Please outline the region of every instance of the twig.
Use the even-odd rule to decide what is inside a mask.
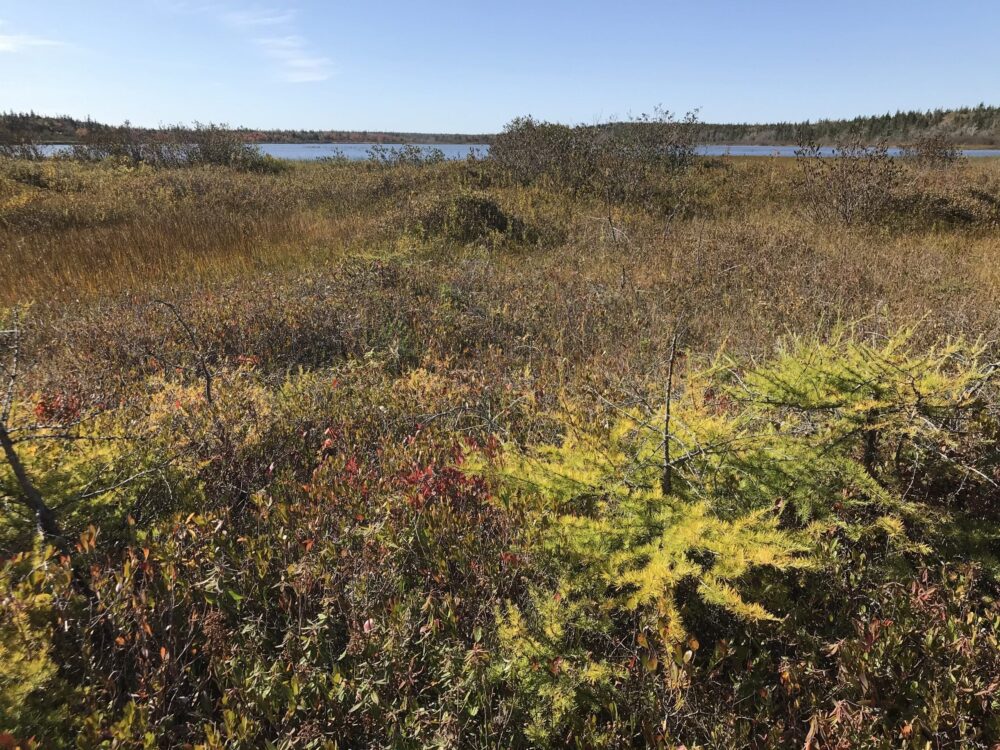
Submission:
[[[664,496],[672,493],[672,477],[670,428],[672,396],[674,372],[676,359],[677,345],[681,332],[679,326],[674,332],[671,343],[665,398],[663,438],[663,463],[661,485]]]
[[[212,374],[208,366],[206,358],[195,335],[193,330],[180,313],[175,304],[162,299],[155,299],[152,303],[162,305],[170,311],[186,333],[198,357],[198,364],[204,380],[205,386],[205,395],[207,403],[214,409],[214,401],[212,387],[213,383]]]

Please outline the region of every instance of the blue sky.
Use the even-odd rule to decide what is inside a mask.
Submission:
[[[93,117],[98,120],[153,125],[199,120],[260,127],[492,132],[520,113],[563,122],[587,122],[651,110],[658,103],[678,113],[698,108],[706,121],[759,121],[812,119],[1000,101],[1000,3],[995,0],[843,0],[839,2],[720,0],[641,2],[510,0],[487,2],[347,2],[243,0],[0,0],[0,108]]]

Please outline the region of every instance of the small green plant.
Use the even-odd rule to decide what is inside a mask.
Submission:
[[[420,231],[426,236],[439,236],[460,244],[483,243],[494,247],[499,241],[508,240],[512,242],[530,242],[536,234],[518,217],[509,215],[490,196],[474,193],[462,193],[435,202],[420,213],[417,220]]]
[[[992,406],[995,367],[982,363],[981,350],[958,342],[926,353],[914,353],[905,332],[875,347],[842,334],[827,342],[798,341],[769,365],[745,370],[730,362],[691,378],[671,417],[672,429],[655,416],[639,412],[602,431],[571,415],[563,442],[531,451],[505,453],[497,470],[510,492],[531,499],[538,542],[533,552],[545,584],[535,584],[527,600],[500,613],[498,678],[514,685],[532,743],[560,747],[572,737],[586,737],[588,744],[613,746],[642,724],[624,708],[650,701],[662,711],[679,709],[691,684],[696,645],[721,629],[734,634],[769,623],[777,633],[780,619],[796,611],[794,602],[773,593],[783,587],[760,583],[820,575],[843,565],[826,544],[831,534],[856,549],[879,550],[867,562],[888,579],[948,549],[995,567],[985,528],[970,531],[978,494],[989,496],[995,487],[995,444],[991,439],[998,418]],[[670,493],[664,493],[664,468],[674,473]],[[670,688],[663,695],[650,688],[652,678]],[[1000,539],[1000,529],[990,520],[988,538]],[[663,441],[671,441],[676,450],[666,455]]]

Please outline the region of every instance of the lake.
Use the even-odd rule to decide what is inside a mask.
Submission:
[[[370,149],[377,144],[369,143],[330,143],[326,144],[259,144],[260,150],[264,153],[279,159],[302,161],[308,161],[341,156],[351,160],[363,160],[369,158]],[[465,159],[473,152],[484,156],[490,150],[487,144],[414,144],[427,153],[437,148],[444,153],[446,159],[455,160]],[[390,149],[404,148],[401,144],[378,144]]]
[[[306,144],[258,144],[261,151],[276,158],[297,161],[313,161],[325,158],[335,158],[339,156],[351,160],[363,160],[369,158],[370,149],[377,144],[367,143],[310,143]],[[798,146],[729,145],[719,144],[697,146],[697,154],[704,156],[794,157]],[[490,151],[487,144],[414,144],[426,151],[440,149],[448,160],[463,160],[473,153],[484,157]],[[1000,149],[965,149],[964,155],[971,158],[984,157],[1000,157]],[[66,146],[47,146],[43,149],[51,156],[70,148]],[[832,155],[833,147],[822,147],[821,155]],[[401,144],[379,144],[387,148],[401,148]],[[899,148],[890,148],[889,153],[896,156],[901,152]]]
[[[298,160],[313,160],[340,155],[352,160],[360,160],[368,158],[369,150],[374,144],[261,144],[260,149],[265,153],[281,159]],[[709,144],[697,146],[697,154],[704,156],[717,156],[794,157],[798,146],[769,146]],[[423,150],[440,149],[448,159],[464,159],[472,152],[487,155],[490,146],[483,144],[468,145],[460,144],[417,144]],[[1000,149],[970,149],[963,152],[967,157],[1000,157]],[[820,150],[823,155],[832,155],[833,147],[825,147]],[[901,149],[893,148],[888,151],[893,155],[898,155]],[[399,144],[382,144],[388,148],[400,148]]]

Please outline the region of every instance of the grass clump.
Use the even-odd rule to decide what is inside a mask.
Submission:
[[[439,237],[458,244],[483,244],[491,247],[506,241],[517,243],[533,242],[538,235],[527,227],[524,221],[505,212],[495,200],[486,194],[469,192],[433,202],[419,213],[416,225],[424,236]]]

